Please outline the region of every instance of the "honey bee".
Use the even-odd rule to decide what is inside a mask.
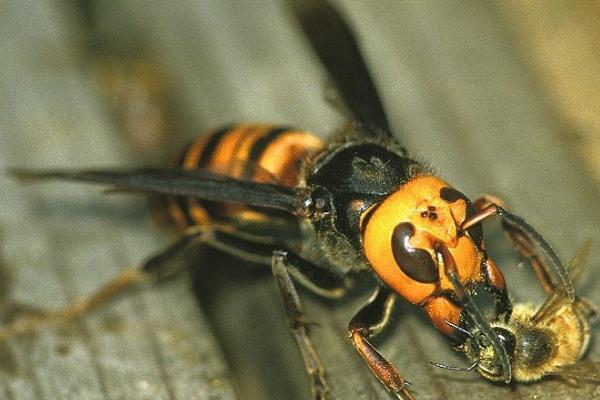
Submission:
[[[558,377],[570,380],[600,380],[600,375],[594,370],[594,364],[581,361],[588,349],[590,341],[590,323],[596,315],[596,309],[584,299],[577,297],[570,299],[561,284],[553,286],[552,291],[540,306],[522,303],[514,304],[513,311],[508,321],[493,321],[491,325],[511,360],[512,381],[525,383],[538,381],[546,377]],[[475,366],[478,373],[490,381],[501,381],[503,377],[494,348],[475,332],[470,332],[469,336],[460,349]],[[574,279],[578,276],[589,248],[588,242],[573,259],[569,265],[569,272]]]

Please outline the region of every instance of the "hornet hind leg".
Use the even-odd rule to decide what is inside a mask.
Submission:
[[[257,245],[240,239],[215,226],[189,227],[178,240],[163,250],[137,265],[125,269],[93,293],[57,310],[45,310],[32,312],[19,317],[0,329],[0,342],[19,336],[49,328],[63,326],[81,318],[119,296],[137,287],[153,284],[166,279],[180,272],[184,264],[180,259],[192,246],[207,245],[221,250],[246,260],[266,264],[270,262],[272,247]]]
[[[57,310],[31,313],[18,318],[0,329],[0,342],[45,329],[63,326],[83,317],[117,297],[139,286],[153,284],[177,274],[182,268],[181,257],[193,246],[206,245],[254,263],[271,264],[276,283],[282,295],[289,326],[303,356],[306,369],[312,381],[313,399],[325,400],[328,389],[323,368],[309,337],[307,324],[301,304],[292,278],[321,297],[338,298],[345,294],[349,282],[326,269],[314,265],[287,251],[273,251],[273,246],[251,242],[216,226],[190,227],[176,242],[162,251],[137,265],[126,269],[90,295]]]
[[[190,229],[177,241],[162,251],[139,264],[125,269],[90,295],[82,298],[57,310],[41,310],[26,314],[19,317],[0,329],[0,342],[16,337],[42,330],[68,324],[88,314],[122,294],[138,286],[151,284],[159,280],[164,279],[177,273],[179,269],[174,262],[186,248],[194,243],[203,241],[204,232]]]

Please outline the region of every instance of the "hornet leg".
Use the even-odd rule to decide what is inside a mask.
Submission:
[[[178,240],[165,249],[137,265],[125,269],[93,293],[58,310],[37,311],[22,315],[0,329],[0,342],[25,334],[37,331],[49,327],[68,324],[86,315],[120,295],[138,286],[152,284],[168,278],[178,273],[183,267],[182,257],[192,246],[207,245],[249,261],[261,263],[268,265],[271,260],[272,246],[257,244],[240,238],[219,227],[206,226],[188,228]]]
[[[39,311],[19,317],[0,330],[0,343],[11,338],[36,331],[46,327],[70,323],[98,308],[119,295],[141,284],[149,284],[172,275],[176,273],[178,268],[174,268],[174,261],[191,243],[202,239],[202,232],[190,229],[184,233],[181,238],[161,252],[151,257],[140,264],[127,268],[118,274],[92,294],[83,298],[60,309],[51,311]]]
[[[509,239],[520,256],[528,260],[534,271],[544,291],[549,294],[554,291],[555,285],[551,279],[551,274],[549,268],[542,260],[536,250],[534,242],[531,239],[521,228],[516,225],[507,223],[503,219],[502,227]],[[481,211],[492,205],[496,205],[505,208],[504,202],[500,199],[494,196],[488,195],[483,195],[476,200],[474,204],[477,209]]]
[[[405,388],[408,384],[394,366],[380,354],[380,352],[370,343],[368,339],[373,337],[382,331],[389,322],[391,313],[395,302],[396,296],[386,288],[378,287],[365,305],[358,311],[349,324],[348,330],[348,334],[354,346],[374,374],[389,392],[393,393],[396,397],[402,400],[414,400],[414,396]]]
[[[315,266],[290,252],[278,250],[272,253],[272,271],[278,288],[282,297],[289,327],[301,352],[307,372],[312,383],[312,396],[314,400],[324,400],[329,389],[325,377],[324,369],[309,336],[308,323],[305,318],[304,311],[294,283],[291,278],[305,281],[303,285],[321,295],[331,294],[327,297],[339,297],[345,290],[343,283],[336,283],[333,276],[318,276],[317,271],[324,272],[324,270]],[[327,284],[323,287],[316,286],[320,283]]]

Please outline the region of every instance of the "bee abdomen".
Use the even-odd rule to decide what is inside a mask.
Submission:
[[[265,124],[238,124],[204,134],[195,139],[181,152],[175,163],[187,170],[201,169],[232,178],[294,187],[300,182],[303,163],[323,147],[323,141],[310,132],[294,130],[288,127]],[[155,202],[152,207],[159,220],[179,228],[184,228],[189,226],[207,224],[215,220],[220,220],[268,218],[266,214],[256,209],[241,205],[217,203],[182,197],[163,197]]]

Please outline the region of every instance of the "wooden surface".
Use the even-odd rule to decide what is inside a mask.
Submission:
[[[166,148],[175,148],[200,131],[229,122],[250,120],[286,123],[327,135],[344,120],[323,99],[324,75],[280,1],[186,1],[151,5],[137,1],[63,3],[39,1],[0,2],[0,166],[111,166],[156,161]],[[560,106],[532,67],[513,16],[493,3],[389,2],[345,2],[340,5],[359,34],[397,136],[405,146],[469,196],[496,193],[547,236],[566,260],[586,238],[597,238],[599,221],[597,184],[570,137],[565,135]],[[278,297],[268,274],[206,253],[190,259],[200,301],[196,303],[189,275],[119,300],[70,328],[11,341],[1,346],[0,398],[219,399],[308,399],[308,387],[299,356],[286,329]],[[93,290],[121,268],[132,264],[168,243],[145,219],[143,198],[101,195],[96,188],[67,185],[21,186],[1,175],[0,246],[3,264],[2,297],[40,307],[57,307]],[[403,304],[389,333],[379,341],[383,352],[405,373],[419,399],[499,399],[591,399],[600,396],[594,383],[571,387],[556,381],[507,388],[489,384],[474,374],[456,374],[431,368],[428,360],[463,366],[464,362],[429,325],[414,307]],[[363,292],[335,306],[305,295],[309,318],[318,323],[312,333],[328,373],[334,399],[389,399],[345,338],[346,323],[368,294]],[[151,86],[169,101],[157,101],[164,114],[166,142],[145,150],[135,147],[115,112],[105,77],[114,77],[112,65],[130,65],[134,59],[157,70]],[[488,228],[493,252],[505,271],[514,300],[538,302],[542,297],[531,274],[513,258],[493,223]],[[596,250],[579,291],[600,305]],[[594,344],[588,357],[600,360],[600,349]]]

